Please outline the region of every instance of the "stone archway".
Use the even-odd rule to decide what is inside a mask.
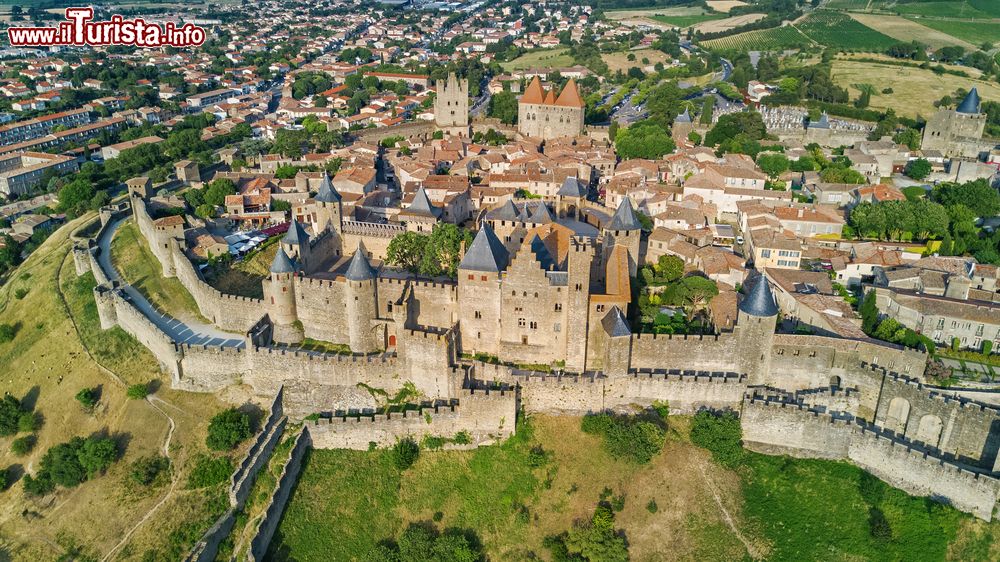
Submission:
[[[943,424],[941,419],[935,415],[929,414],[921,417],[918,427],[915,439],[933,447],[939,447],[941,433]]]
[[[910,408],[910,404],[905,398],[899,397],[895,397],[890,401],[885,422],[885,429],[901,434],[905,433],[906,424],[908,419]]]

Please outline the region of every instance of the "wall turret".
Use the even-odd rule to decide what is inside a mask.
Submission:
[[[640,258],[641,224],[636,215],[629,198],[625,196],[609,222],[603,227],[605,264],[614,245],[623,245],[629,250],[629,277],[635,277],[637,273],[637,265]]]
[[[296,307],[295,284],[296,267],[283,248],[279,248],[270,267],[270,278],[265,287],[270,317],[273,318],[275,324],[288,326],[298,320]]]
[[[767,279],[763,274],[758,274],[753,285],[748,294],[740,303],[738,309],[737,334],[737,357],[741,372],[747,374],[750,384],[770,384],[771,352],[779,310]]]
[[[286,234],[281,241],[281,247],[290,258],[294,259],[299,270],[306,272],[310,271],[310,251],[309,236],[300,222],[293,218]]]
[[[376,284],[377,276],[365,255],[364,250],[359,243],[345,273],[346,286],[345,295],[350,348],[354,353],[370,353],[384,348],[384,334],[381,338],[373,320],[377,318]]]
[[[313,232],[317,234],[325,230],[329,229],[339,234],[342,230],[342,197],[333,186],[328,174],[324,172],[320,186],[314,200],[316,203],[316,221]]]

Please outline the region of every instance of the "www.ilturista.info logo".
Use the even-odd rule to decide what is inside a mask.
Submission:
[[[96,22],[92,21],[94,12],[92,7],[82,8],[77,7],[65,9],[66,22],[62,22],[56,27],[12,27],[7,30],[11,46],[98,46],[129,45],[148,48],[167,46],[180,47],[197,46],[203,44],[206,38],[205,29],[188,23],[178,28],[173,22],[167,22],[162,26],[139,18],[128,20],[119,15],[113,15],[109,21]]]

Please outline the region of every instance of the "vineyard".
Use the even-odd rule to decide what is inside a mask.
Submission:
[[[703,42],[704,46],[715,50],[770,51],[802,47],[812,45],[811,41],[793,26],[785,26],[776,28],[751,31]]]
[[[844,13],[825,11],[817,11],[810,15],[803,21],[797,25],[801,32],[818,43],[830,47],[861,51],[881,51],[896,43],[897,40],[865,26]]]
[[[948,1],[938,1],[914,3],[897,4],[888,9],[903,15],[976,19],[998,17],[991,14],[996,12],[995,2],[991,9],[986,5],[994,0],[981,1],[973,0],[952,0]]]
[[[757,30],[703,42],[706,47],[719,50],[774,50],[819,45],[847,50],[868,51],[881,51],[894,44],[898,41],[866,26],[843,13],[820,10],[808,16],[798,24],[763,30]]]
[[[922,25],[944,33],[978,46],[984,42],[996,43],[1000,41],[1000,23],[984,23],[969,21],[940,20],[925,18],[912,19]]]

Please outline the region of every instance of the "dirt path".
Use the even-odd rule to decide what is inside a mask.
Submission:
[[[708,474],[704,464],[700,464],[699,469],[708,487],[712,494],[713,498],[721,513],[726,524],[744,546],[752,559],[757,560],[763,560],[764,556],[747,540],[738,528],[729,512],[723,504],[717,488],[714,482]]]
[[[172,475],[170,488],[160,501],[150,508],[132,528],[124,534],[121,540],[102,558],[102,562],[107,561],[122,547],[141,526],[153,516],[157,510],[167,502],[173,495],[179,481],[179,472],[171,465]],[[163,454],[173,463],[173,459],[170,458],[170,444],[176,425],[174,419],[163,409],[157,406],[156,402],[181,410],[156,396],[147,396],[146,402],[168,420],[169,428],[163,446]]]

